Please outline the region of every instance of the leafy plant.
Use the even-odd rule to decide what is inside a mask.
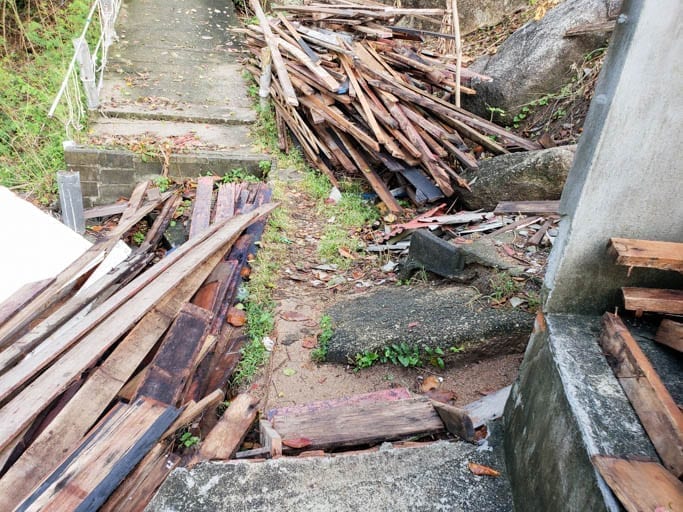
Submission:
[[[420,355],[418,346],[411,346],[404,342],[396,345],[396,343],[384,348],[383,354],[380,360],[384,363],[388,362],[405,367],[409,367],[422,366],[422,361]]]
[[[170,187],[172,182],[167,176],[160,176],[162,175],[155,177],[153,180],[154,184],[158,187],[160,192],[163,193],[167,191]]]
[[[321,332],[318,337],[318,346],[311,351],[311,358],[317,362],[323,362],[326,358],[329,347],[329,342],[333,334],[332,320],[328,315],[324,315],[321,317],[320,324]]]
[[[520,285],[513,279],[511,275],[505,272],[495,272],[490,279],[490,285],[492,290],[491,297],[497,302],[502,302],[510,298],[516,293],[520,291]]]
[[[494,107],[487,104],[486,106],[486,110],[490,113],[490,121],[493,122],[494,116],[498,115],[501,118],[506,116],[506,111],[503,109],[498,107]]]
[[[374,364],[380,359],[380,355],[376,352],[371,352],[370,351],[357,354],[355,360],[355,364],[357,369],[362,369],[371,367]]]
[[[200,443],[200,437],[193,435],[190,431],[186,431],[179,437],[179,442],[186,448],[190,448]]]
[[[146,236],[144,232],[143,232],[139,230],[132,235],[132,242],[139,246],[144,242]]]
[[[433,366],[443,369],[445,368],[445,364],[443,358],[445,352],[440,347],[432,348],[427,346],[423,346],[424,353],[428,359],[428,363]]]
[[[269,160],[260,160],[258,163],[259,168],[261,172],[263,178],[267,177],[270,171],[272,166],[272,162]]]
[[[224,175],[221,179],[223,183],[246,182],[260,182],[259,178],[249,173],[245,169],[241,168],[237,168],[231,170]]]

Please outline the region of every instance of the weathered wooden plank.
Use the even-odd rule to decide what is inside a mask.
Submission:
[[[282,455],[282,440],[279,434],[273,428],[271,423],[266,420],[260,420],[259,424],[260,442],[261,446],[267,449],[270,457],[275,458]]]
[[[151,248],[155,248],[160,241],[172,220],[177,207],[182,200],[182,196],[179,193],[166,199],[162,208],[159,214],[148,231],[143,242],[137,250],[137,252],[145,252]]]
[[[216,425],[201,444],[198,455],[193,460],[192,465],[202,460],[226,460],[232,457],[237,451],[248,430],[256,418],[259,399],[247,394],[241,394],[231,401],[230,405]]]
[[[4,324],[15,314],[28,304],[32,300],[48,286],[53,282],[54,278],[48,278],[39,281],[28,283],[23,286],[13,294],[0,304],[0,325]]]
[[[170,473],[180,462],[180,457],[170,452],[170,447],[164,443],[157,443],[117,488],[98,512],[142,512],[159,487]]]
[[[180,415],[161,437],[164,440],[172,436],[180,429],[193,422],[206,411],[216,407],[223,401],[225,394],[222,389],[217,389],[198,402],[192,401],[186,404]]]
[[[145,195],[150,184],[150,180],[146,180],[137,184],[134,189],[129,200],[120,220],[119,223],[125,223],[135,217],[136,212],[140,209],[145,198]]]
[[[628,512],[661,511],[670,511],[683,510],[683,484],[657,462],[651,461],[630,460],[598,455],[592,457],[593,462],[602,476]]]
[[[219,186],[217,194],[214,222],[219,222],[228,219],[234,215],[235,201],[235,183],[224,183]]]
[[[137,397],[151,398],[169,405],[177,405],[183,392],[185,385],[191,374],[191,370],[202,346],[203,341],[208,332],[212,316],[211,312],[189,303],[184,305],[170,328],[147,371],[137,391]]]
[[[283,444],[287,447],[288,441],[305,440],[305,447],[310,450],[379,443],[385,441],[420,435],[440,433],[445,430],[444,424],[429,400],[421,398],[403,400],[347,405],[294,416],[276,416],[273,420],[273,426],[282,438]],[[284,451],[292,451],[286,447]]]
[[[632,267],[642,267],[655,268],[667,270],[675,270],[679,272],[683,272],[683,243],[642,240],[619,238],[611,238],[609,243],[608,250],[610,254],[614,257],[617,264]]]
[[[506,201],[498,203],[494,211],[495,214],[514,213],[543,214],[541,213],[555,214],[559,213],[560,201]]]
[[[213,193],[213,189],[215,178],[211,176],[200,176],[197,181],[197,186],[195,199],[193,203],[193,207],[189,235],[190,239],[194,238],[197,234],[209,227],[211,214]]]
[[[662,319],[654,340],[668,346],[680,352],[683,352],[683,323],[668,319]]]
[[[88,438],[47,478],[38,487],[16,510],[20,511],[59,510],[69,510],[82,511],[98,509],[126,476],[153,446],[159,437],[178,415],[177,409],[146,400],[139,400],[132,404],[120,406],[107,416]]]
[[[197,251],[183,250],[185,246],[193,247],[190,241],[167,258],[176,262],[171,269],[169,265],[160,265],[165,269],[144,292],[140,294],[136,300],[129,300],[114,312],[103,319],[70,350],[0,410],[0,449],[4,448],[45,406],[71,382],[87,368],[93,365],[112,344],[160,300],[167,294],[189,273],[199,264],[212,254],[226,249],[246,226],[263,215],[268,213],[277,205],[267,205],[247,214],[236,217],[217,227],[206,231],[209,238],[197,246]],[[128,286],[138,290],[137,280]],[[145,273],[137,279],[145,281]],[[189,252],[186,257],[175,256]],[[125,289],[120,292],[128,293],[130,290]],[[111,300],[120,300],[115,295]],[[86,319],[94,315],[94,311]]]
[[[87,219],[105,217],[122,214],[128,207],[128,202],[122,202],[124,201],[107,205],[98,206],[84,210],[84,218]]]
[[[674,401],[648,359],[619,317],[607,312],[602,319],[603,328],[600,343],[615,374],[620,382],[664,464],[678,479],[683,475],[683,414]]]
[[[474,441],[475,437],[474,429],[472,420],[469,415],[465,410],[446,404],[431,400],[432,405],[440,417],[449,433],[457,436],[466,441]]]
[[[189,299],[222,254],[217,253],[201,264],[156,306],[144,316],[102,364],[89,377],[74,397],[29,447],[0,480],[0,494],[9,509],[15,506],[63,459],[63,455],[71,450],[97,421],[169,326],[182,307]]]
[[[656,289],[631,287],[623,287],[622,291],[624,299],[624,308],[630,311],[635,311],[637,316],[644,312],[652,312],[679,315],[683,314],[683,290]]]

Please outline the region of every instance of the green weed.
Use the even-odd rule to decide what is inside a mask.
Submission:
[[[146,236],[144,232],[139,230],[132,235],[132,242],[139,246],[144,242]]]
[[[222,183],[249,182],[260,182],[261,180],[257,177],[242,168],[237,168],[231,170],[225,174],[221,178]]]
[[[327,315],[321,316],[320,324],[321,332],[318,337],[318,346],[311,351],[311,357],[315,362],[322,363],[326,358],[329,347],[329,342],[333,334],[332,319]]]
[[[519,284],[513,279],[511,275],[505,272],[496,272],[491,277],[489,281],[491,288],[491,298],[498,302],[502,302],[512,297],[514,294],[519,292],[521,288]]]
[[[186,448],[190,448],[200,443],[200,437],[193,435],[190,431],[186,431],[179,437],[179,442]]]

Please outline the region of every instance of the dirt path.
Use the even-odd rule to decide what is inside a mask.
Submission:
[[[276,303],[275,331],[272,337],[276,341],[269,361],[251,385],[251,391],[262,396],[261,406],[264,411],[275,407],[310,402],[400,386],[419,392],[420,379],[431,375],[443,379],[440,390],[454,394],[456,404],[463,405],[510,384],[516,376],[523,355],[507,355],[474,363],[447,367],[444,371],[434,367],[420,368],[406,368],[387,364],[359,370],[350,365],[315,363],[310,356],[321,330],[320,322],[325,311],[337,301],[375,289],[379,286],[397,286],[397,279],[394,274],[380,271],[381,260],[370,261],[359,259],[347,270],[334,270],[317,254],[317,248],[326,225],[330,221],[316,207],[315,201],[297,185],[287,185],[287,193],[281,206],[289,212],[291,224],[286,234],[289,243],[279,271],[273,297]]]

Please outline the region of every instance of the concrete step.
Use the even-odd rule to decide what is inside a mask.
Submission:
[[[347,455],[302,458],[288,457],[259,462],[234,461],[229,463],[207,462],[190,469],[182,468],[174,470],[147,507],[147,512],[242,511],[285,511],[348,512],[369,511],[377,512],[424,511],[512,511],[509,482],[505,477],[474,476],[467,467],[469,461],[503,469],[501,447],[488,444],[481,447],[461,442],[438,442],[421,447],[395,448],[386,442],[379,451]]]

